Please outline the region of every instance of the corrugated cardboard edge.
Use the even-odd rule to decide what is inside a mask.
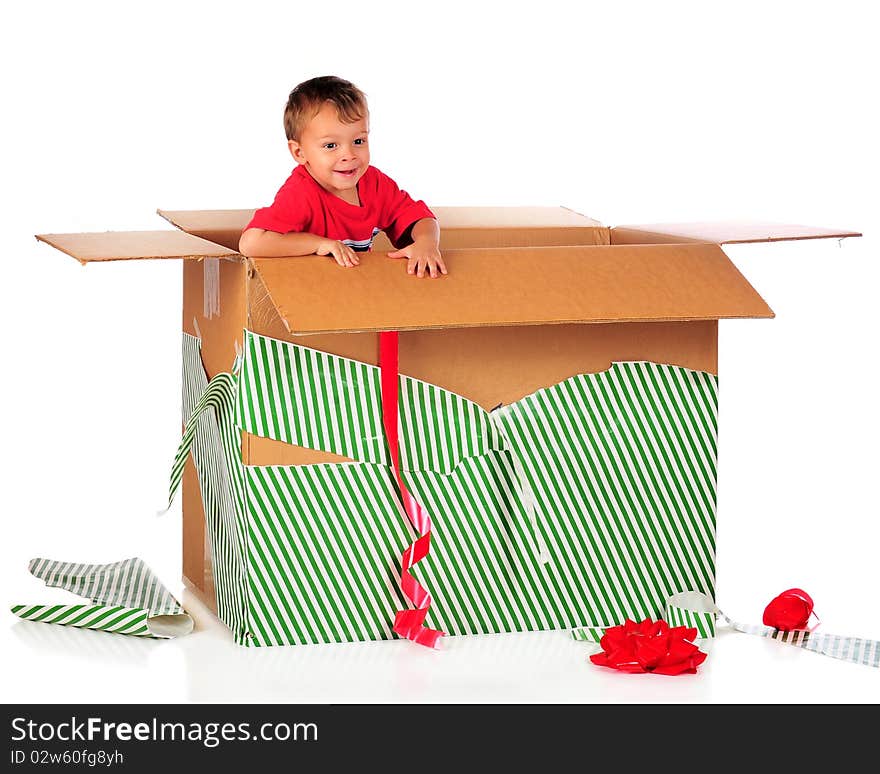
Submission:
[[[657,321],[662,322],[725,319],[772,318],[774,313],[717,244],[700,244],[507,248],[480,248],[446,252],[450,275],[437,279],[417,279],[406,275],[400,266],[382,257],[366,253],[359,267],[348,274],[316,257],[253,260],[255,274],[261,279],[269,299],[283,320],[286,333],[300,336],[346,332],[437,330],[456,328]]]
[[[441,207],[432,208],[440,224],[440,250],[470,247],[523,247],[539,245],[610,245],[609,229],[598,221],[564,207]],[[233,249],[238,249],[241,232],[253,215],[254,210],[167,210],[157,209],[157,213],[172,225],[185,232]],[[394,248],[384,231],[375,236],[372,248],[374,252],[389,252]],[[484,218],[486,222],[475,222],[475,216]]]
[[[736,221],[721,222],[670,223],[623,225],[610,228],[611,243],[615,245],[634,244],[659,244],[705,242],[716,244],[735,244],[788,241],[812,239],[861,237],[861,233],[844,229],[833,229],[795,224]]]
[[[160,260],[171,259],[200,260],[207,257],[241,260],[240,254],[209,241],[180,231],[113,231],[58,234],[37,234],[35,238],[74,258],[82,264],[126,260]]]
[[[251,217],[244,218],[240,213],[247,212],[252,216],[253,211],[224,210],[210,211],[182,211],[157,209],[156,213],[177,229],[181,231],[237,252],[241,230]],[[207,212],[217,217],[221,214],[232,213],[242,218],[241,229],[237,222],[234,227],[227,224],[222,224],[205,223],[197,226],[187,221],[185,216],[202,212]]]

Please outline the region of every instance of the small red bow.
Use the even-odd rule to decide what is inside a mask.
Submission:
[[[708,656],[692,643],[698,633],[696,629],[682,626],[671,627],[663,620],[653,621],[648,617],[639,623],[627,618],[622,625],[607,628],[600,642],[603,652],[589,656],[594,664],[632,673],[649,672],[657,674],[673,675],[696,672],[698,667]]]
[[[772,600],[765,609],[762,620],[765,625],[784,631],[806,628],[810,617],[813,612],[813,600],[803,589],[793,588],[782,592]]]

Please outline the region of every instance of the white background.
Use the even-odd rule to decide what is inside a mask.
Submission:
[[[291,168],[280,117],[287,94],[302,79],[330,72],[351,79],[367,93],[371,110],[373,163],[430,205],[564,205],[610,224],[736,219],[798,223],[861,230],[863,238],[733,246],[726,252],[776,312],[775,320],[721,322],[717,602],[731,617],[757,623],[767,602],[786,587],[801,586],[813,596],[824,631],[880,639],[877,573],[880,408],[877,403],[878,188],[877,31],[862,14],[868,3],[674,3],[437,3],[16,3],[4,18],[2,182],[4,289],[2,581],[2,605],[58,599],[27,573],[31,557],[103,562],[139,555],[180,594],[180,505],[159,517],[180,429],[181,266],[176,262],[131,262],[84,266],[33,238],[42,233],[167,228],[155,209],[249,208],[266,205]],[[197,631],[176,641],[147,641],[19,621],[9,612],[0,617],[0,698],[7,702],[491,702],[862,703],[880,699],[880,672],[743,634],[722,634],[696,676],[623,676],[588,663],[588,648],[562,632],[450,638],[438,653],[400,642],[245,650],[234,645],[226,631],[185,594]]]

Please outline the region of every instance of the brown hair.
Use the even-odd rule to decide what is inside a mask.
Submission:
[[[299,141],[303,129],[308,120],[318,113],[325,102],[330,102],[336,107],[340,120],[347,123],[352,123],[364,117],[367,110],[366,95],[351,82],[335,76],[320,76],[302,82],[291,91],[284,110],[284,126],[287,139]]]

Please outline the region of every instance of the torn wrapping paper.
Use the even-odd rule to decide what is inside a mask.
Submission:
[[[880,668],[880,641],[856,637],[845,636],[805,629],[782,630],[763,625],[745,624],[733,620],[717,609],[717,615],[736,631],[772,639],[810,651],[838,659],[876,668]]]
[[[570,628],[629,618],[659,617],[669,596],[685,589],[714,595],[716,466],[717,377],[709,373],[648,362],[614,363],[607,372],[579,375],[490,413],[451,391],[402,375],[399,381],[400,471],[407,487],[433,517],[431,553],[411,570],[434,600],[425,625],[453,634]],[[408,606],[400,590],[400,556],[417,537],[400,504],[382,425],[380,372],[377,367],[246,331],[239,371],[206,380],[197,339],[184,333],[185,438],[174,465],[172,497],[188,453],[192,451],[205,508],[219,614],[240,644],[259,645],[390,639],[395,612]],[[294,466],[242,464],[240,431],[347,457],[353,462]],[[523,503],[524,483],[534,497]]]
[[[29,571],[49,587],[60,588],[90,600],[88,604],[16,605],[11,608],[14,614],[26,620],[92,629],[122,634],[159,638],[170,638],[190,633],[193,628],[193,620],[144,562],[138,557],[103,565],[33,559],[29,564]]]
[[[672,596],[667,601],[662,617],[670,626],[684,626],[696,629],[698,638],[706,640],[716,636],[716,626],[718,618],[736,631],[772,639],[831,657],[880,669],[880,641],[820,632],[810,629],[799,629],[783,630],[764,625],[747,624],[735,621],[720,610],[708,595],[697,592],[683,592]],[[574,639],[598,644],[606,627],[579,627],[571,631]]]

